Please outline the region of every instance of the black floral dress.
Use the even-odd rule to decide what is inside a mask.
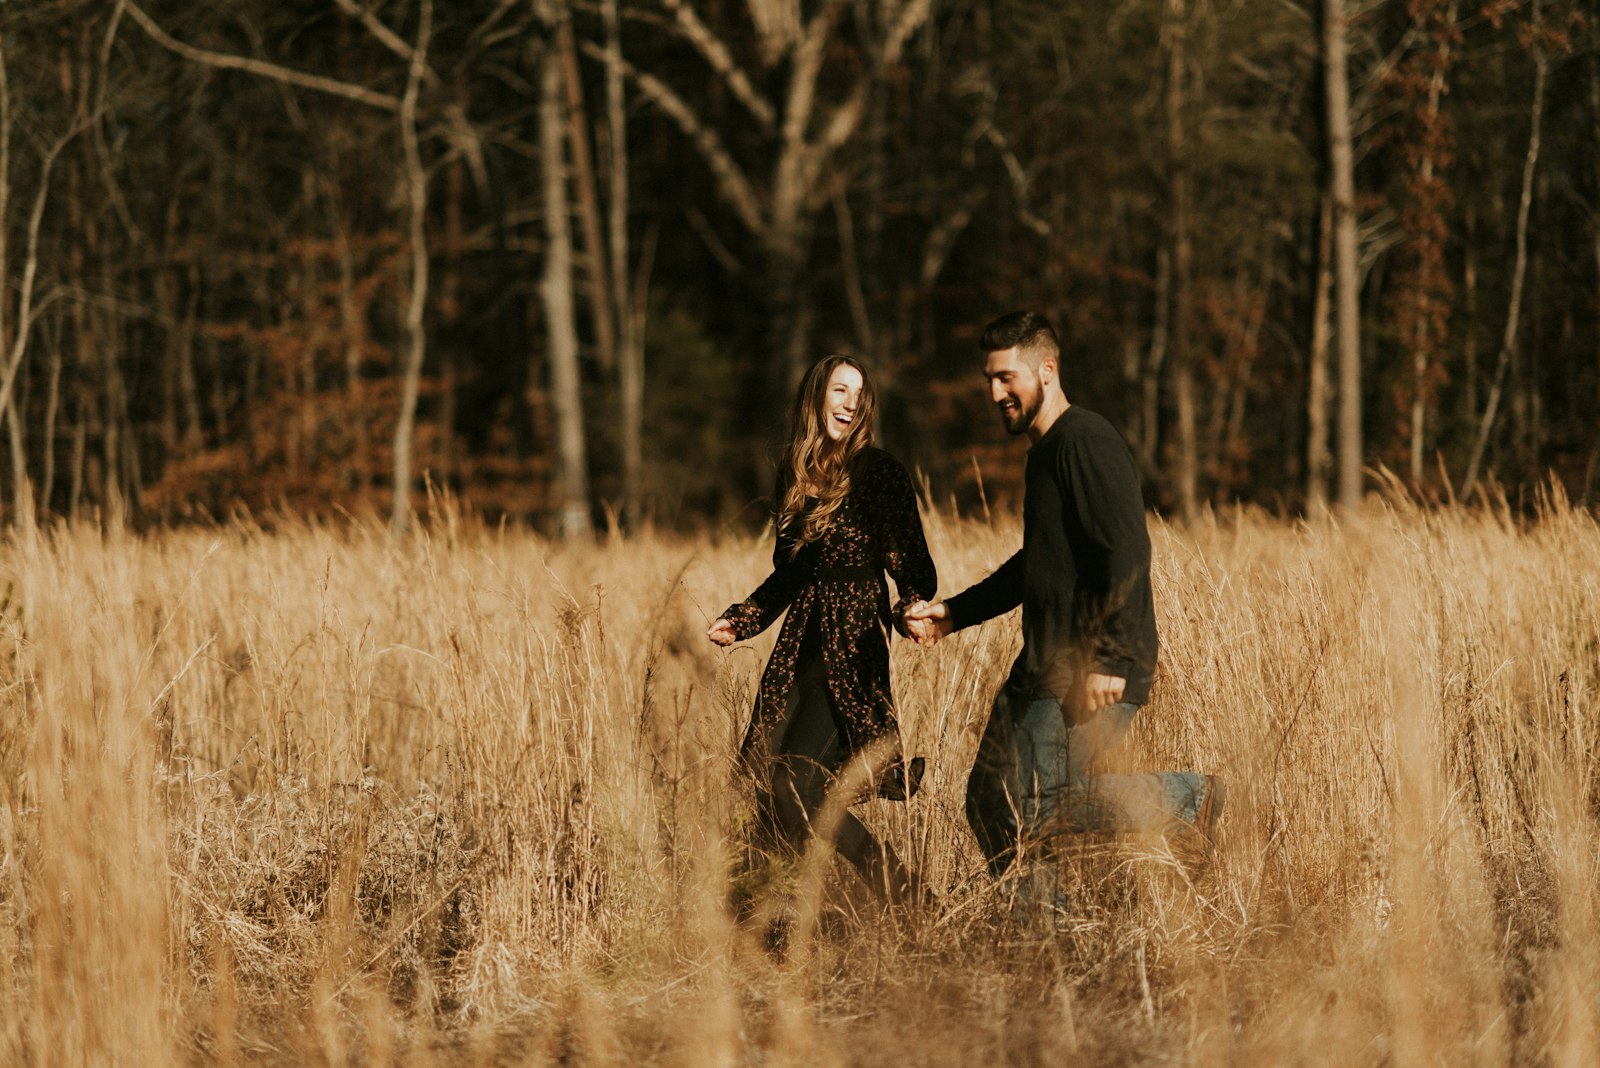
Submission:
[[[903,633],[903,609],[916,600],[932,600],[937,586],[937,571],[927,548],[912,483],[904,467],[887,452],[869,447],[858,457],[852,488],[825,534],[793,554],[798,518],[779,532],[773,558],[774,570],[750,597],[723,612],[740,641],[761,633],[787,608],[787,615],[761,680],[752,720],[743,747],[747,756],[760,749],[789,704],[797,678],[821,677],[846,758],[871,741],[897,732],[889,675],[888,627],[892,624]],[[884,572],[894,579],[899,599],[891,612]],[[822,671],[807,670],[810,657],[820,657]]]

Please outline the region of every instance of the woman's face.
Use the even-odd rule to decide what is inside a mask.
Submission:
[[[856,368],[847,364],[841,364],[832,371],[824,394],[822,408],[823,425],[830,441],[837,442],[843,439],[854,421],[859,406],[863,385],[862,375]]]

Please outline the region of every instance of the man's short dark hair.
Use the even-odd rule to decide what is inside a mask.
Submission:
[[[986,326],[981,336],[979,347],[983,353],[1002,351],[1016,347],[1030,366],[1036,369],[1045,358],[1060,358],[1059,339],[1050,321],[1041,314],[1026,310],[1012,312],[995,319]]]

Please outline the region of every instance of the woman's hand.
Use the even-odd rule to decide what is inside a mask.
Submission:
[[[707,638],[715,644],[724,647],[734,644],[738,640],[732,625],[726,618],[719,618],[706,632]]]
[[[933,603],[918,601],[907,607],[904,612],[904,621],[907,633],[917,643],[926,647],[932,647],[942,638],[953,632],[954,626],[945,603],[941,601]]]

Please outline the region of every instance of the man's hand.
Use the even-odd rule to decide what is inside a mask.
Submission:
[[[943,601],[933,603],[918,601],[907,607],[903,613],[907,632],[917,643],[926,647],[932,647],[942,638],[953,632],[954,627],[946,605]]]
[[[1088,713],[1095,713],[1106,707],[1120,702],[1126,687],[1126,678],[1091,672],[1085,678],[1085,708]]]
[[[707,638],[715,644],[724,647],[732,645],[738,640],[731,624],[726,618],[719,618],[706,632]]]

